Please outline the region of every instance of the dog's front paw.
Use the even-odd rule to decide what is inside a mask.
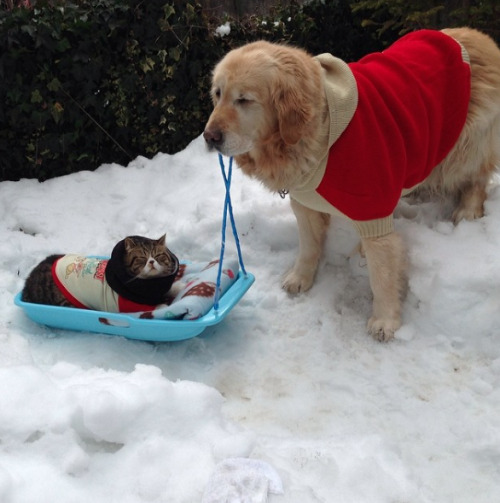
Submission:
[[[394,338],[395,331],[400,328],[401,324],[398,319],[380,319],[382,318],[371,317],[368,322],[368,331],[374,338],[380,342],[387,342]]]
[[[284,276],[282,284],[282,288],[287,292],[291,294],[297,294],[306,291],[310,289],[313,283],[314,279],[314,275],[301,274],[292,269]]]

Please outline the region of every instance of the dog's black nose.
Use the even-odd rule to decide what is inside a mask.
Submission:
[[[205,140],[209,147],[216,147],[222,143],[223,139],[223,135],[221,131],[219,130],[213,130],[208,128],[204,131],[203,135]]]

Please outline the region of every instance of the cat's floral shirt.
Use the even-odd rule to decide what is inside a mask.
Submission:
[[[94,257],[85,257],[80,255],[70,254],[62,257],[53,263],[52,272],[54,281],[67,300],[75,307],[110,312],[135,312],[153,309],[155,306],[136,303],[124,298],[111,289],[105,278],[105,272],[108,260]]]

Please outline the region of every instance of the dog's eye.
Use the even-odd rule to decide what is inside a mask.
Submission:
[[[216,88],[218,89],[213,90],[213,96],[217,99],[219,99],[221,95],[221,93],[220,89]]]
[[[251,101],[251,100],[242,96],[236,99],[236,103],[240,105],[244,105],[250,103]]]

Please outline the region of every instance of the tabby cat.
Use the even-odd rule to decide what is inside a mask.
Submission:
[[[113,250],[110,258],[106,259],[76,255],[51,255],[38,264],[28,276],[22,294],[23,301],[32,303],[78,307],[111,312],[120,312],[141,311],[169,301],[175,294],[170,291],[179,269],[178,259],[166,246],[166,234],[157,240],[139,236],[130,236],[117,243]]]

